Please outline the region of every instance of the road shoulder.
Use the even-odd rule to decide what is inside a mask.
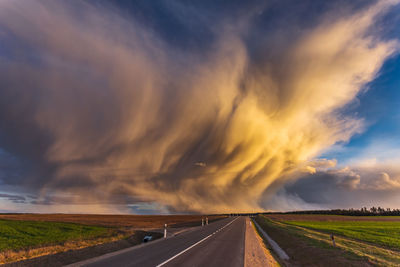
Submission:
[[[244,265],[245,267],[256,266],[279,266],[279,265],[270,252],[265,246],[262,238],[257,234],[253,224],[249,218],[246,218],[246,223],[245,246],[245,254]]]

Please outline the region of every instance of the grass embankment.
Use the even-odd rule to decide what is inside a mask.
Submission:
[[[383,246],[390,249],[400,249],[400,222],[395,222],[363,221],[291,221],[284,222],[293,225],[300,226],[312,229],[343,236]]]
[[[98,226],[90,226],[71,223],[35,221],[24,221],[0,220],[0,264],[33,258],[66,251],[79,249],[122,239],[126,237],[128,233],[121,233],[114,229]]]
[[[89,226],[70,223],[66,223],[31,221],[22,221],[0,220],[0,251],[11,250],[15,250],[36,247],[46,245],[56,244],[71,240],[80,240],[89,239],[105,235],[109,232],[107,228],[96,226]]]
[[[336,247],[332,246],[329,232],[318,231],[302,226],[292,224],[293,220],[288,222],[269,219],[263,216],[258,216],[257,221],[264,229],[286,252],[289,255],[291,264],[305,266],[400,266],[400,252],[392,250],[376,245],[344,236],[335,236]],[[365,227],[363,232],[368,232]]]

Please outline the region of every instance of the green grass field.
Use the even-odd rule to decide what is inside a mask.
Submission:
[[[70,223],[49,222],[33,221],[22,221],[0,220],[0,251],[11,250],[15,250],[55,244],[61,243],[66,241],[75,240],[88,239],[93,238],[107,234],[108,229],[104,227],[94,226],[89,226]]]
[[[394,249],[400,249],[400,222],[380,221],[285,221],[285,223],[292,225],[300,226],[329,233],[340,235],[359,240],[368,242]]]
[[[316,261],[322,266],[400,266],[400,253],[399,248],[400,240],[400,221],[361,221],[356,218],[339,218],[335,221],[329,221],[332,217],[321,215],[312,217],[319,217],[315,220],[309,220],[305,215],[300,215],[294,220],[294,216],[290,215],[290,220],[284,220],[284,215],[274,219],[264,216],[259,216],[255,219],[264,229],[288,254],[291,258],[290,263],[300,266],[309,266],[314,265]],[[336,246],[334,248],[329,234],[335,233]]]

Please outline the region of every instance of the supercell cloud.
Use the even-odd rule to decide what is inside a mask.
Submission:
[[[165,205],[170,211],[215,212],[244,211],[269,208],[268,201],[276,201],[275,191],[290,202],[317,184],[308,185],[309,178],[298,180],[296,195],[292,193],[294,180],[307,174],[336,188],[372,190],[373,183],[363,184],[358,174],[328,170],[333,161],[314,160],[321,152],[335,144],[346,141],[364,129],[363,118],[343,111],[377,75],[384,61],[399,51],[399,41],[383,37],[379,22],[397,1],[362,2],[327,4],[319,6],[318,12],[309,10],[311,2],[296,5],[254,2],[217,8],[181,1],[160,2],[166,25],[149,15],[147,8],[133,7],[132,11],[100,1],[6,1],[0,3],[0,186],[33,194],[31,204],[54,205],[74,204],[103,206],[112,205],[121,206],[144,202]],[[382,181],[399,185],[386,173],[379,176]],[[15,201],[29,201],[10,194],[0,196]],[[298,15],[293,15],[292,7],[300,10]]]

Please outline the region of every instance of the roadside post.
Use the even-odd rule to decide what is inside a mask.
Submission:
[[[165,224],[164,227],[164,238],[168,237],[167,236],[167,224]]]
[[[333,234],[330,235],[334,248],[336,246],[334,236]]]
[[[202,226],[204,226],[204,218],[202,218]]]
[[[208,217],[206,217],[206,225],[208,225]]]

